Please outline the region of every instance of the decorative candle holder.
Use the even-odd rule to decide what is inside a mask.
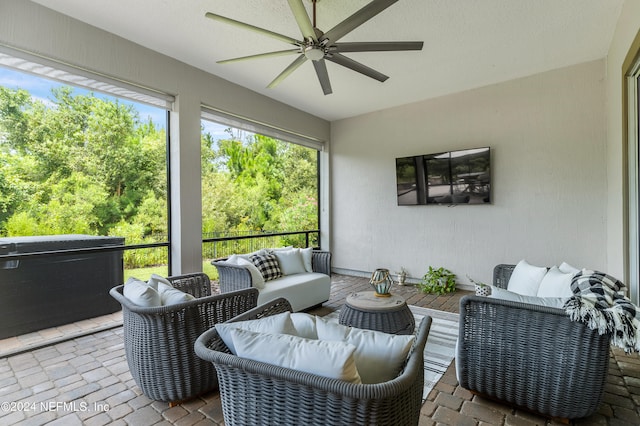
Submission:
[[[370,281],[371,286],[375,289],[375,296],[380,297],[390,297],[391,295],[390,290],[393,283],[388,269],[379,268],[375,270],[372,274]]]

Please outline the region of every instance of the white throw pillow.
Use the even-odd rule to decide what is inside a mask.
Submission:
[[[241,266],[245,266],[248,270],[251,275],[253,287],[259,289],[264,289],[265,285],[265,281],[262,275],[255,265],[251,261],[241,257],[237,257],[237,264]]]
[[[527,296],[516,293],[497,287],[492,286],[492,291],[489,297],[499,299],[519,302],[542,306],[562,308],[567,300],[567,298],[551,297],[545,297]]]
[[[248,260],[249,260],[252,255],[261,255],[268,254],[268,250],[270,249],[260,249],[258,250],[250,253],[242,254],[234,254],[230,256],[227,260],[227,262],[229,262],[233,259],[232,263],[237,264],[238,264],[237,260],[238,258],[242,258]]]
[[[276,257],[280,266],[280,269],[283,275],[292,275],[306,272],[301,253],[299,249],[290,249],[292,250],[280,251],[273,251]]]
[[[148,280],[148,284],[155,288],[159,290],[159,284],[162,283],[173,288],[173,286],[169,280],[161,276],[156,274],[152,274]]]
[[[149,285],[157,288],[161,301],[161,305],[172,305],[187,302],[196,299],[193,295],[184,292],[178,289],[174,288],[169,280],[156,274],[152,274],[148,281]]]
[[[538,289],[537,297],[554,297],[569,298],[573,296],[573,292],[571,290],[571,280],[575,274],[571,272],[567,273],[563,273],[560,269],[554,266],[546,273]]]
[[[175,288],[169,284],[168,285],[163,282],[158,282],[158,291],[161,300],[161,304],[164,306],[177,304],[195,300],[195,297],[192,295]]]
[[[300,252],[302,256],[303,262],[306,272],[313,272],[312,261],[313,249],[311,246],[310,248],[300,249]]]
[[[363,383],[382,383],[396,378],[400,372],[402,368],[415,337],[411,335],[395,335],[371,330],[367,330],[349,327],[328,321],[322,318],[316,318],[318,339],[326,341],[342,341],[356,346],[355,359],[357,368]]]
[[[274,253],[280,251],[287,251],[293,249],[293,246],[289,245],[290,246],[275,248],[265,249],[263,249],[269,253]]]
[[[547,270],[546,267],[540,267],[531,265],[524,260],[521,260],[516,266],[508,282],[507,290],[523,295],[536,296],[541,282],[545,275]]]
[[[154,307],[161,306],[161,299],[157,289],[157,283],[155,286],[133,277],[130,277],[124,285],[123,295],[134,304],[145,307]]]
[[[559,270],[564,273],[571,273],[575,275],[576,273],[580,272],[580,269],[573,266],[563,261],[559,267]]]
[[[254,320],[241,321],[237,322],[219,323],[215,325],[216,330],[221,338],[233,354],[237,355],[233,341],[230,335],[230,331],[234,329],[242,329],[250,331],[278,334],[285,334],[294,335],[295,331],[290,316],[289,311],[275,315],[269,316]]]
[[[293,334],[299,337],[307,338],[312,339],[318,339],[316,324],[316,316],[305,313],[292,313],[290,316],[294,330]]]
[[[360,377],[357,370],[354,354],[356,348],[351,344],[343,342],[333,342],[307,339],[291,335],[260,333],[239,329],[232,329],[230,333],[237,351],[237,356],[317,375],[346,381],[357,384],[361,383]]]

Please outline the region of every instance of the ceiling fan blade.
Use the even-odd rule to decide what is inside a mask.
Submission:
[[[323,59],[316,61],[312,61],[321,86],[324,94],[325,95],[331,94],[332,90],[329,78],[327,69],[326,64]]]
[[[335,46],[340,53],[349,52],[385,51],[399,51],[422,50],[424,42],[412,41],[400,41],[396,42],[356,42],[336,43],[332,48]]]
[[[247,60],[263,58],[282,56],[300,53],[300,49],[291,49],[289,50],[277,51],[240,57],[223,60],[217,61],[218,64],[223,64],[237,62]]]
[[[328,60],[374,79],[382,82],[386,81],[389,77],[375,70],[360,63],[338,53],[334,53],[325,57]]]
[[[387,8],[399,0],[374,0],[359,10],[327,32],[321,37],[321,41],[328,39],[331,43],[335,43],[339,39],[367,21]]]
[[[310,38],[315,41],[317,41],[316,35],[313,26],[304,6],[301,0],[288,0],[291,9],[293,13],[295,19],[305,40]]]
[[[305,55],[302,54],[297,58],[270,83],[266,88],[274,88],[299,67],[304,63],[307,59]]]
[[[267,36],[274,38],[281,41],[295,45],[299,45],[299,41],[285,35],[280,34],[258,27],[215,14],[208,12],[204,14],[207,18],[239,27],[261,34]]]

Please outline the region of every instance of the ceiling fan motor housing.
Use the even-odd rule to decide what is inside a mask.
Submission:
[[[305,46],[303,52],[306,57],[311,60],[316,61],[323,59],[323,58],[325,54],[324,49],[318,46],[315,45]]]

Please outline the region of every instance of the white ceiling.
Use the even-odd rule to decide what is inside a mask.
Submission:
[[[607,53],[624,0],[401,0],[344,37],[339,41],[424,41],[423,51],[350,53],[346,55],[391,77],[382,83],[332,63],[326,62],[334,94],[324,96],[309,60],[273,90],[265,87],[296,57],[286,56],[220,65],[217,60],[292,48],[285,43],[239,28],[205,18],[205,12],[211,12],[299,39],[300,33],[286,0],[33,0],[38,3],[285,103],[330,121],[474,88],[605,57]],[[319,0],[317,4],[317,26],[325,32],[367,4],[370,0]],[[311,0],[304,0],[310,15]]]

